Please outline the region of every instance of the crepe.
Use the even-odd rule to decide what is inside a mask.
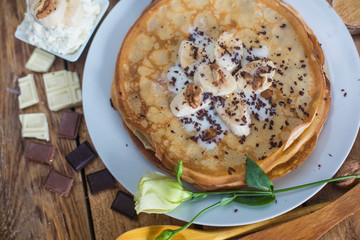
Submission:
[[[184,169],[183,179],[204,190],[234,189],[245,185],[246,154],[252,159],[273,179],[284,175],[296,167],[306,159],[314,147],[321,130],[326,120],[330,105],[330,85],[327,77],[323,53],[319,43],[312,32],[293,8],[279,0],[219,0],[215,1],[167,0],[158,0],[149,5],[129,31],[123,42],[116,64],[116,68],[111,90],[111,98],[114,106],[120,113],[125,125],[137,146],[144,154],[146,158],[165,171],[172,173],[179,159],[183,161]],[[206,41],[214,43],[224,33],[233,34],[236,39],[241,39],[244,49],[244,55],[231,72],[234,76],[250,63],[256,60],[270,61],[275,64],[275,73],[270,79],[272,85],[260,93],[246,94],[239,88],[231,93],[223,96],[210,96],[212,102],[191,115],[177,118],[170,106],[177,95],[194,81],[194,72],[181,66],[181,58],[179,63],[179,48],[184,40],[201,45]],[[246,104],[251,119],[243,124],[249,127],[249,133],[237,133],[222,120],[219,112],[214,112],[216,99],[230,97],[233,92],[238,97]],[[210,128],[217,129],[215,137],[209,138]],[[213,45],[207,44],[204,50],[208,51]]]

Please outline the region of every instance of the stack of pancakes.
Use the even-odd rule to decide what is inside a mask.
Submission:
[[[252,159],[273,179],[283,176],[304,161],[312,151],[325,121],[330,107],[330,85],[327,77],[323,53],[319,43],[312,32],[293,8],[279,0],[206,0],[202,1],[182,0],[157,0],[148,6],[130,30],[124,40],[118,56],[114,78],[111,90],[111,98],[114,106],[120,113],[125,125],[137,146],[149,160],[162,169],[171,174],[179,159],[183,161],[184,169],[183,179],[205,190],[232,189],[245,185],[246,154]],[[266,58],[271,60],[276,67],[271,86],[260,94],[262,100],[266,100],[271,107],[271,114],[263,118],[259,118],[256,113],[249,110],[251,118],[250,133],[246,136],[238,136],[229,130],[208,147],[194,140],[200,133],[187,129],[182,118],[176,117],[170,109],[170,105],[176,94],[169,86],[171,81],[167,73],[178,61],[179,46],[183,40],[195,41],[192,36],[194,29],[216,41],[223,32],[231,33],[242,41],[245,51],[249,52],[255,49],[264,49],[268,51]],[[232,72],[233,76],[244,67],[240,62],[238,68]],[[249,57],[247,63],[258,59]],[[193,76],[187,76],[192,83]],[[241,95],[241,89],[236,92]]]

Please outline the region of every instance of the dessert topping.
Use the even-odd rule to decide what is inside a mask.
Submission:
[[[200,99],[201,95],[202,92],[200,88],[196,86],[195,85],[194,83],[190,83],[187,87],[185,92],[186,96],[186,99],[191,107],[195,109],[196,108],[198,107],[200,103]]]
[[[203,137],[205,141],[208,141],[214,139],[217,135],[217,131],[213,128],[208,128],[210,129],[206,129],[204,132]]]
[[[44,18],[51,14],[52,12],[56,10],[56,7],[55,0],[40,0],[37,5],[36,5],[34,10],[37,11],[38,11],[36,17],[39,19]]]
[[[173,99],[170,105],[170,108],[173,114],[177,117],[184,117],[193,114],[199,110],[205,108],[210,103],[209,99],[205,101],[203,98],[203,96],[201,88],[194,85],[196,84],[193,83],[189,83],[186,88],[182,89]]]
[[[220,86],[219,85],[219,84],[224,83],[225,79],[225,75],[223,71],[220,70],[218,65],[214,64],[212,64],[211,63],[210,68],[213,72],[215,77],[215,80],[211,83],[216,87]]]
[[[243,46],[242,42],[239,38],[235,37],[233,33],[227,32],[223,32],[219,37],[214,49],[214,53],[216,60],[217,63],[225,68],[230,72],[232,72],[241,62],[241,60],[243,56]]]
[[[273,80],[272,79],[275,73],[276,67],[273,62],[267,59],[260,59],[262,60],[253,61],[249,63],[235,74],[235,78],[237,81],[237,86],[239,90],[249,93],[253,92],[255,93],[259,93],[267,89],[271,86]]]
[[[185,73],[188,77],[193,77],[197,68],[198,65],[202,62],[206,62],[208,58],[206,56],[206,52],[201,48],[192,42],[185,40],[181,42],[178,53],[178,56],[181,67],[184,69]]]
[[[238,136],[246,136],[250,134],[250,128],[251,120],[249,112],[247,107],[245,103],[239,95],[235,91],[226,97],[218,97],[223,99],[221,102],[225,101],[225,104],[221,103],[222,104],[215,104],[215,108],[216,112],[220,117],[222,121],[226,124],[233,133]]]
[[[229,94],[236,89],[236,82],[233,76],[224,68],[216,64],[209,65],[204,63],[199,66],[195,74],[194,78],[194,82],[200,86],[205,92],[210,92],[216,96],[220,96]]]
[[[254,116],[256,120],[261,121],[277,114],[271,102],[272,91],[263,92],[272,85],[276,67],[274,63],[268,59],[269,53],[267,46],[259,45],[259,49],[252,46],[248,49],[240,39],[235,37],[233,33],[225,32],[220,35],[217,42],[198,29],[190,29],[189,41],[182,41],[178,53],[178,62],[168,70],[167,75],[169,82],[169,90],[177,94],[170,104],[170,108],[174,115],[179,117],[187,132],[198,132],[189,138],[204,147],[211,149],[229,130],[241,138],[240,143],[244,143],[252,125],[250,115]]]

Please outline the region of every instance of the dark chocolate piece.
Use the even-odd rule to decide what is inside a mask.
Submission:
[[[52,145],[45,144],[34,142],[30,142],[28,149],[25,156],[26,159],[32,161],[45,164],[51,165],[52,162],[54,158],[55,151],[55,147]]]
[[[67,111],[63,111],[61,121],[58,133],[58,136],[63,138],[67,138],[74,139],[77,137],[80,124],[81,120],[81,114],[76,112]]]
[[[118,191],[117,195],[111,206],[111,209],[120,213],[127,215],[128,217],[133,218],[136,216],[135,205],[133,198],[126,194],[120,191]]]
[[[90,188],[91,194],[95,194],[106,189],[113,187],[116,185],[116,182],[114,178],[108,170],[109,169],[104,169],[97,172],[87,175],[87,180],[89,184]]]
[[[51,191],[61,194],[61,196],[66,197],[67,197],[72,187],[73,183],[73,179],[64,175],[61,174],[52,169],[51,169],[44,185],[45,188]]]
[[[97,156],[97,154],[88,141],[86,141],[81,144],[75,149],[66,156],[66,159],[75,170],[78,171],[82,169],[93,159]]]

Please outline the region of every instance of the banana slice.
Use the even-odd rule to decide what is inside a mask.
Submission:
[[[227,32],[223,32],[219,37],[216,44],[214,49],[214,53],[216,61],[217,64],[223,66],[227,71],[232,72],[236,67],[240,65],[242,57],[243,57],[243,44],[241,40],[239,38],[235,37],[233,33]]]
[[[217,97],[217,102],[213,105],[215,105],[215,109],[218,115],[227,126],[235,135],[240,136],[246,136],[250,134],[250,129],[251,119],[247,107],[245,103],[239,95],[235,92],[234,92],[225,97]]]
[[[242,68],[235,74],[235,78],[237,82],[237,86],[239,90],[248,93],[259,93],[269,88],[272,84],[273,78],[275,73],[276,67],[272,61],[267,59],[260,59],[262,60],[253,61],[249,63],[244,67]]]
[[[191,83],[179,93],[175,96],[170,105],[170,108],[173,114],[177,117],[185,117],[185,116],[193,114],[199,110],[204,108],[209,105],[210,101],[209,100],[205,101],[204,100],[202,93],[202,89],[201,88],[196,86],[194,83]]]
[[[224,68],[216,64],[201,64],[196,70],[194,78],[194,82],[200,86],[205,92],[210,92],[214,94],[212,95],[219,96],[226,95],[232,92],[236,89],[237,84],[235,78]]]
[[[178,53],[178,56],[181,67],[183,68],[185,72],[188,76],[193,77],[197,67],[201,62],[206,62],[207,56],[205,51],[201,48],[192,42],[185,40],[181,42]]]
[[[214,54],[214,48],[216,44],[216,41],[210,37],[204,32],[202,31],[197,27],[191,27],[190,30],[190,40],[199,46],[204,49],[211,63],[213,63],[215,59]]]

